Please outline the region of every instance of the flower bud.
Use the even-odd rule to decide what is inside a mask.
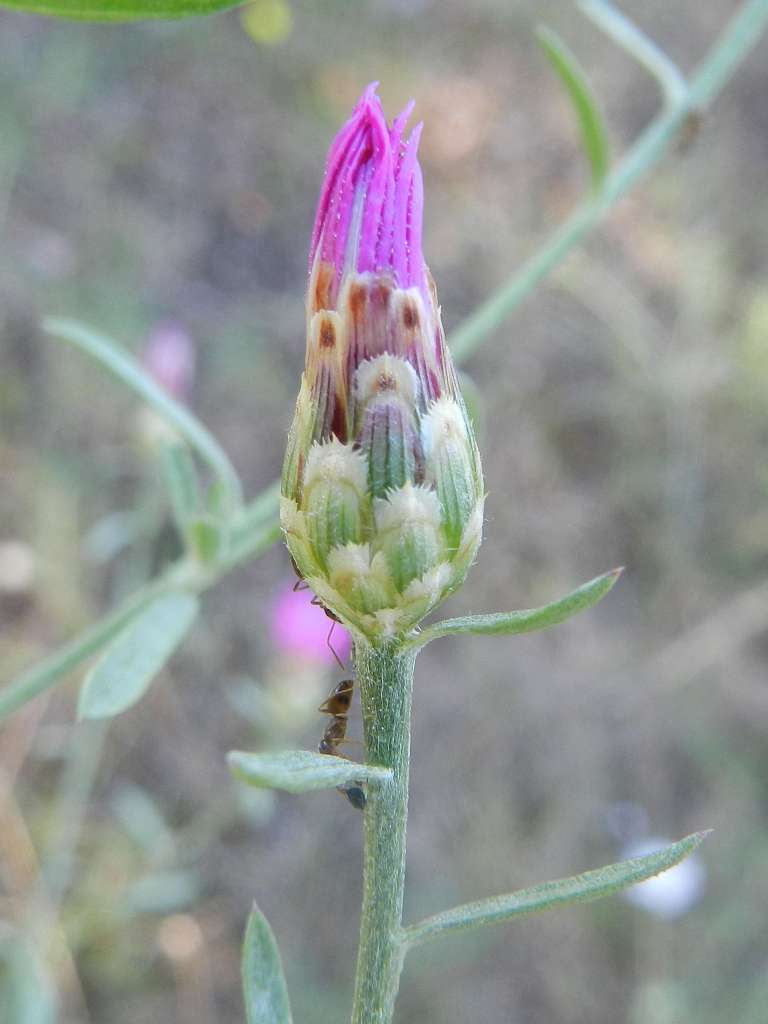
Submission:
[[[476,554],[482,533],[483,483],[478,450],[443,333],[435,288],[421,251],[423,192],[417,153],[421,124],[405,139],[404,130],[412,104],[388,128],[373,84],[369,86],[330,149],[310,250],[306,362],[283,469],[281,522],[295,566],[326,606],[356,632],[375,642],[404,634],[462,582]]]

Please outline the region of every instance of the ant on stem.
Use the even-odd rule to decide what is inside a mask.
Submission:
[[[317,710],[332,717],[328,724],[318,747],[318,753],[342,757],[346,756],[339,753],[338,748],[346,739],[349,709],[351,705],[354,687],[354,679],[345,679],[336,685],[324,702]],[[356,809],[363,810],[367,801],[360,783],[352,782],[336,787]]]

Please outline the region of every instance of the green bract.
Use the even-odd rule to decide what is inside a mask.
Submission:
[[[342,289],[336,311],[310,308],[307,360],[285,460],[282,487],[281,522],[296,568],[325,605],[353,630],[374,641],[401,635],[412,627],[462,582],[481,542],[483,487],[479,454],[445,343],[435,301],[426,307],[418,289],[401,290],[385,276],[352,274]],[[316,272],[310,288],[310,301],[317,299]]]

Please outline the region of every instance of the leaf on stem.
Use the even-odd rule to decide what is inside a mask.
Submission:
[[[292,1020],[286,984],[277,943],[268,921],[254,903],[247,923],[243,946],[241,968],[247,1024],[291,1024]]]
[[[610,158],[607,135],[594,93],[585,72],[574,55],[554,31],[541,25],[536,32],[537,39],[549,61],[566,89],[578,118],[583,146],[591,168],[593,188],[598,191],[609,170]]]
[[[48,15],[76,20],[113,21],[125,21],[145,19],[175,19],[209,14],[239,6],[246,0],[0,0],[0,6],[25,13]]]
[[[190,628],[199,610],[199,602],[196,596],[187,592],[171,592],[158,597],[148,604],[141,613],[134,617],[109,645],[84,681],[78,701],[78,718],[83,719],[107,718],[122,712],[141,698],[153,679],[166,663]]]
[[[465,616],[441,621],[429,626],[406,642],[405,646],[417,649],[440,637],[461,634],[493,635],[498,634],[506,635],[523,633],[544,629],[562,622],[579,612],[595,605],[613,588],[624,568],[617,568],[586,583],[561,599],[538,608],[501,613]]]
[[[383,782],[392,779],[392,770],[382,767],[359,764],[342,758],[301,750],[280,752],[254,753],[235,751],[229,753],[228,760],[231,771],[237,778],[256,787],[280,789],[292,793],[299,793],[337,787],[348,782]]]
[[[659,851],[640,857],[610,865],[568,878],[543,883],[527,889],[466,904],[435,915],[405,929],[402,937],[408,948],[448,933],[476,928],[489,924],[506,922],[515,918],[561,906],[592,901],[621,891],[661,873],[676,865],[695,850],[710,832],[701,830]]]
[[[46,658],[34,665],[0,688],[0,721],[37,696],[51,689],[71,671],[102,650],[159,595],[177,588],[180,579],[189,579],[190,567],[186,560],[180,560],[169,567],[162,576],[145,585],[98,621]],[[262,553],[278,541],[280,534],[277,512],[279,485],[277,481],[236,514],[229,524],[231,531],[217,539],[221,542],[214,571],[198,581],[201,590],[210,586],[225,573]],[[192,539],[200,561],[205,553],[210,539],[197,536]]]

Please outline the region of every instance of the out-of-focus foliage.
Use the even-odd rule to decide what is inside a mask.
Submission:
[[[70,19],[115,22],[148,19],[177,19],[211,14],[241,5],[245,0],[2,0],[1,6],[28,14],[40,14]]]
[[[717,831],[700,852],[709,872],[702,902],[671,923],[616,899],[416,950],[408,961],[398,1013],[403,1024],[528,1018],[566,1024],[764,1023],[764,867],[768,851],[765,665],[768,597],[767,310],[765,61],[756,54],[706,116],[697,138],[616,209],[602,230],[542,288],[468,365],[482,400],[488,520],[481,558],[448,616],[538,605],[614,564],[629,567],[619,587],[585,617],[540,636],[442,639],[421,656],[417,673],[407,919],[608,861],[645,833],[677,835],[711,824]],[[589,185],[569,101],[535,45],[534,23],[546,19],[580,58],[603,105],[614,151],[636,136],[656,109],[656,85],[568,5],[424,0],[318,4],[291,2],[292,30],[281,40],[253,40],[237,14],[204,21],[107,28],[0,14],[0,676],[4,680],[36,660],[179,553],[162,482],[157,432],[136,399],[76,353],[38,331],[44,314],[77,318],[134,345],[137,356],[158,322],[182,322],[200,356],[190,402],[229,452],[252,494],[278,474],[302,360],[307,239],[326,145],[364,84],[376,76],[388,109],[414,96],[425,123],[426,253],[438,281],[447,331],[533,250]],[[359,901],[360,818],[337,793],[274,796],[231,781],[225,750],[317,745],[325,723],[314,711],[337,676],[275,647],[267,626],[272,600],[293,574],[278,548],[221,584],[161,683],[116,722],[75,724],[75,685],[17,715],[0,732],[2,916],[27,935],[60,994],[63,1022],[242,1021],[238,954],[248,908],[255,896],[279,936],[297,1021],[342,1020],[349,1007]],[[689,70],[724,23],[721,5],[623,4]]]

